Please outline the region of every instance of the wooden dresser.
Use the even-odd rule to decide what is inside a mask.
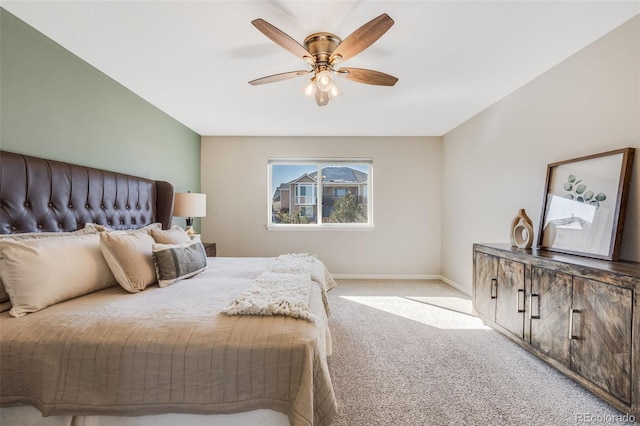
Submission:
[[[474,273],[473,290],[473,305],[475,313],[488,325],[501,332],[620,410],[640,418],[640,263],[628,262],[613,262],[551,252],[544,250],[511,248],[510,244],[473,244]]]

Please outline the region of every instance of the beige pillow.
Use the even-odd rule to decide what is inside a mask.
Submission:
[[[99,234],[101,251],[115,278],[124,289],[132,293],[143,291],[147,286],[156,282],[156,275],[152,257],[152,246],[155,242],[146,230],[134,230],[132,231],[119,231],[103,232]]]
[[[86,229],[80,229],[72,232],[36,232],[28,233],[6,234],[0,234],[0,240],[16,241],[20,241],[44,238],[56,238],[70,235],[85,234],[92,232]],[[0,281],[0,312],[8,311],[11,307],[9,296],[1,280]]]
[[[102,225],[94,223],[85,223],[84,228],[84,229],[88,230],[92,232],[102,232],[111,231],[112,229],[107,227],[106,225]]]
[[[189,278],[198,274],[206,269],[207,263],[206,253],[204,247],[200,241],[190,241],[179,244],[153,244],[153,256],[158,282],[160,287],[165,287],[178,281],[184,279]]]
[[[85,223],[84,229],[94,232],[111,232],[115,230],[106,225],[102,225],[94,223]],[[138,230],[145,230],[158,229],[162,229],[162,223],[152,223],[154,224],[145,225],[144,227],[138,228]]]
[[[163,230],[162,229],[162,223],[157,222],[155,223],[149,224],[144,226],[144,227],[137,229],[140,230],[145,230],[149,231],[153,229]]]
[[[168,230],[156,229],[150,229],[150,235],[152,236],[156,243],[165,244],[179,244],[191,241],[189,236],[184,229],[176,225]]]
[[[19,241],[39,239],[48,238],[55,238],[66,237],[72,235],[81,235],[93,233],[95,232],[92,229],[82,228],[77,230],[69,232],[36,232],[24,233],[4,234],[0,234],[0,240],[6,240]]]
[[[20,317],[30,312],[35,312],[51,305],[98,290],[115,285],[116,281],[102,255],[100,248],[100,240],[98,234],[87,234],[85,235],[69,235],[58,238],[46,238],[20,241],[0,240],[0,277],[5,286],[11,301],[10,315]]]

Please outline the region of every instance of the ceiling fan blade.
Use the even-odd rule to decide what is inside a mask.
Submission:
[[[295,55],[312,63],[314,62],[313,57],[305,48],[288,35],[269,23],[261,19],[254,19],[251,23],[266,36],[274,42]]]
[[[249,81],[249,84],[254,85],[258,85],[276,82],[293,78],[313,72],[306,70],[300,70],[298,71],[294,71],[282,73],[277,74],[264,77]]]
[[[366,84],[386,86],[393,86],[399,79],[395,77],[378,71],[358,68],[341,68],[335,72],[337,72],[337,74],[350,80]]]
[[[340,62],[346,60],[356,55],[371,45],[381,37],[395,22],[387,14],[383,14],[363,25],[342,41],[331,55],[330,59],[331,63],[339,57]]]

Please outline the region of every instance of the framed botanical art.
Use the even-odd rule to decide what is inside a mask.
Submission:
[[[538,238],[538,247],[548,250],[610,260],[618,260],[635,148],[625,148],[607,152],[549,164],[547,168],[545,191]]]

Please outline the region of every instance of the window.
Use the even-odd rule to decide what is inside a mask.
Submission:
[[[313,216],[314,208],[311,206],[301,206],[299,210],[299,215],[302,217],[308,218],[312,218]]]
[[[334,187],[334,192],[333,196],[336,197],[343,197],[350,191],[346,188],[336,187],[335,189]]]
[[[296,184],[295,187],[296,193],[296,197],[295,204],[300,206],[305,205],[314,205],[317,203],[316,199],[317,190],[317,184]]]
[[[372,161],[368,159],[348,160],[274,160],[269,160],[269,226],[286,228],[294,226],[313,227],[368,227],[372,226],[371,215]]]

